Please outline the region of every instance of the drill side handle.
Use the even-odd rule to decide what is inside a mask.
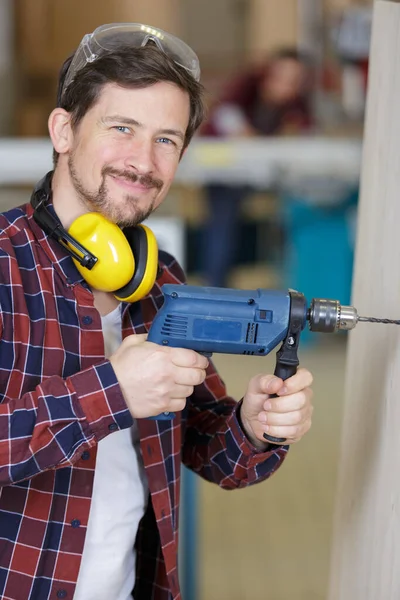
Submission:
[[[277,359],[276,367],[274,373],[274,375],[282,379],[282,380],[286,380],[297,372],[297,368],[299,361],[295,362],[292,364],[282,363]],[[276,444],[283,444],[286,440],[286,438],[279,438],[269,435],[265,433],[263,436],[268,442]],[[274,394],[269,397],[274,398],[278,398],[277,394]]]
[[[280,349],[276,355],[277,359],[274,374],[283,380],[287,379],[296,373],[299,362],[297,351],[300,339],[300,334],[304,326],[305,320],[305,313],[306,303],[303,295],[294,291],[290,291],[291,301],[289,324],[288,331]],[[264,439],[270,443],[277,444],[284,444],[287,438],[279,438],[263,433]],[[270,396],[276,398],[276,394]]]
[[[297,362],[293,364],[284,364],[279,362],[279,359],[276,364],[276,369],[275,367],[274,375],[282,379],[283,380],[285,380],[296,374],[298,365],[299,365],[299,361],[295,361]],[[275,398],[278,395],[274,395]]]

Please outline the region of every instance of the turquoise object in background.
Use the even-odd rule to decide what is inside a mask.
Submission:
[[[282,218],[285,235],[283,269],[283,281],[285,286],[303,293],[309,303],[313,297],[337,300],[343,305],[350,305],[351,296],[356,216],[356,210],[358,198],[358,188],[356,189],[347,189],[345,194],[338,196],[336,201],[318,203],[317,199],[302,195],[286,192],[281,195]],[[316,342],[319,336],[311,333],[306,328],[302,333],[302,341]]]

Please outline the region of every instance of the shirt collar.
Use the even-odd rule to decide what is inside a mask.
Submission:
[[[73,262],[72,258],[64,247],[43,230],[33,217],[34,211],[31,199],[31,203],[27,205],[27,216],[29,225],[38,242],[50,260],[63,276],[69,285],[73,285],[77,283],[83,283],[87,286],[85,281]],[[46,208],[57,221],[61,223],[55,210],[51,198],[51,182],[52,172],[49,172],[36,186],[32,194],[42,191],[47,197],[46,204]]]

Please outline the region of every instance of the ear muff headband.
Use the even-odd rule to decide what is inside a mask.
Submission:
[[[54,239],[60,244],[83,266],[90,270],[97,263],[97,257],[90,252],[64,229],[61,224],[49,211],[46,206],[49,196],[45,189],[36,188],[32,194],[31,203],[34,209],[33,218],[44,231],[48,235]]]

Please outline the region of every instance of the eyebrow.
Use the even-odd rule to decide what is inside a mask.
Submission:
[[[101,121],[102,123],[107,124],[118,122],[119,123],[139,127],[143,127],[143,124],[132,118],[120,115],[112,115],[102,118]],[[168,129],[159,130],[158,134],[168,135],[172,135],[178,137],[183,143],[185,139],[185,135],[182,131],[168,128]]]

